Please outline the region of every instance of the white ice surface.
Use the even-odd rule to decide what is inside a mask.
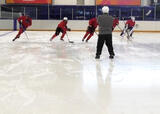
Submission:
[[[109,60],[106,46],[104,46],[100,60],[94,60],[95,55],[97,38],[96,34],[88,43],[82,43],[81,40],[85,32],[68,32],[69,39],[75,42],[74,44],[68,43],[65,36],[65,42],[59,41],[60,37],[55,38],[52,42],[48,41],[54,32],[48,32],[26,31],[29,37],[29,41],[23,33],[21,38],[12,43],[12,39],[16,36],[17,32],[11,33],[0,38],[0,110],[0,114],[160,114],[160,34],[156,33],[135,33],[133,41],[128,41],[125,39],[120,39],[119,33],[113,33],[113,41],[115,53],[116,55],[114,60]],[[0,31],[0,35],[8,32],[6,31]]]

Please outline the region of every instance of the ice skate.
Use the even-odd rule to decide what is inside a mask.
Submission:
[[[63,41],[65,40],[61,38],[60,40]]]

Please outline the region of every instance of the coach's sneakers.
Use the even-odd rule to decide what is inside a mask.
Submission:
[[[110,55],[109,57],[110,59],[114,59],[114,55]]]
[[[100,59],[100,55],[96,55],[95,59]]]

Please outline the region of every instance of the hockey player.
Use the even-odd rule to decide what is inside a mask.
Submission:
[[[112,32],[115,28],[115,27],[119,25],[119,18],[115,16],[114,17],[112,29]]]
[[[32,25],[32,19],[28,16],[23,15],[25,14],[21,14],[21,16],[17,19],[20,25],[20,28],[18,33],[14,39],[11,41],[15,41],[18,37],[19,38],[21,34],[25,31],[26,31],[27,28]]]
[[[100,59],[100,57],[104,43],[105,43],[108,49],[109,55],[110,55],[109,58],[112,59],[113,59],[115,54],[114,55],[112,40],[112,31],[113,21],[113,17],[109,15],[109,7],[105,6],[102,9],[103,14],[99,16],[98,16],[99,32],[97,46],[96,55],[95,59]]]
[[[82,41],[84,41],[86,37],[87,37],[86,42],[88,42],[89,39],[93,36],[96,28],[97,28],[98,25],[98,23],[96,18],[93,18],[89,20],[89,25],[86,32],[83,38]],[[88,37],[87,36],[88,36]]]
[[[125,26],[121,34],[119,35],[123,37],[124,37],[124,34],[127,33],[127,38],[130,39],[128,38],[132,37],[133,31],[133,29],[135,25],[135,17],[132,16],[131,19],[127,20],[127,23],[126,21]]]
[[[50,38],[50,41],[52,41],[55,37],[59,35],[60,32],[62,32],[62,36],[61,36],[60,40],[65,41],[63,39],[65,35],[67,30],[70,31],[71,31],[71,29],[67,27],[68,19],[69,18],[65,17],[63,19],[58,25],[56,29],[56,31],[54,35]]]

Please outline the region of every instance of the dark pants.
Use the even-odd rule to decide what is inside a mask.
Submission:
[[[113,47],[112,42],[112,34],[99,34],[98,39],[97,46],[97,50],[96,55],[99,55],[100,57],[101,54],[104,43],[105,43],[108,49],[108,51],[110,55],[114,55]]]
[[[19,38],[21,34],[25,31],[26,31],[27,28],[22,25],[21,25],[18,33],[15,38]]]
[[[126,25],[124,29],[121,33],[120,36],[123,36],[126,31],[127,33],[127,35],[132,37],[133,32],[132,29],[133,31],[133,27],[128,27],[126,30]],[[130,34],[129,33],[131,30],[132,32]]]
[[[93,34],[95,32],[95,28],[93,27],[88,26],[87,31],[88,32],[91,34]]]
[[[60,32],[64,33],[63,32],[63,30],[59,27],[56,28],[56,33],[54,34],[59,35]]]

